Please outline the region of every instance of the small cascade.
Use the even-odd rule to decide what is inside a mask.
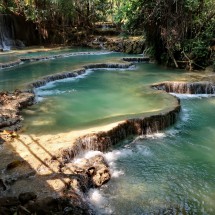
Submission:
[[[53,59],[64,58],[74,56],[91,55],[97,55],[108,54],[111,52],[100,51],[102,52],[97,51],[99,52],[77,52],[77,53],[75,52],[63,54],[53,55],[48,56],[44,56],[32,57],[20,58],[21,61],[26,62],[31,62],[38,61],[49,60]]]
[[[47,76],[40,80],[38,80],[34,82],[29,84],[28,87],[29,89],[30,87],[30,90],[34,88],[38,88],[42,86],[46,85],[46,84],[54,81],[63,79],[76,77],[80,75],[83,75],[86,71],[85,69],[82,69],[78,70],[64,73],[54,74],[56,75],[51,75]]]
[[[149,62],[150,60],[150,58],[148,57],[127,57],[122,59],[125,61],[132,62]]]
[[[165,83],[161,83],[152,85],[152,87],[158,90],[163,90],[169,93],[190,94],[214,94],[215,92],[215,86],[213,83],[209,82],[193,82],[189,83],[185,82],[163,82]]]
[[[92,42],[92,47],[97,48],[106,49],[104,45],[104,44],[107,40],[105,37],[99,36],[95,38]]]
[[[61,157],[64,163],[70,162],[72,159],[76,157],[82,153],[93,150],[94,151],[99,151],[104,152],[108,150],[111,146],[111,142],[108,138],[106,139],[103,137],[99,137],[99,134],[95,134],[91,135],[86,135],[77,139],[73,146],[69,148],[64,150],[60,153],[60,157]],[[103,143],[104,141],[105,143],[105,144]]]
[[[47,56],[29,57],[23,57],[15,61],[6,63],[0,63],[0,69],[8,68],[16,66],[22,63],[30,62],[41,61],[57,59],[62,58],[70,57],[74,56],[91,55],[99,55],[108,54],[111,52],[103,51],[99,51],[97,52],[84,52],[70,53],[54,55]]]
[[[179,101],[174,109],[163,113],[143,118],[130,119],[123,122],[119,124],[115,127],[107,131],[103,132],[96,133],[83,136],[77,139],[73,147],[70,148],[63,151],[60,156],[63,160],[63,162],[68,162],[76,156],[83,152],[87,150],[94,150],[104,152],[108,150],[112,146],[127,138],[132,135],[145,135],[158,132],[174,124],[178,117],[180,110],[180,106]]]
[[[114,23],[108,22],[98,22],[100,23],[96,23],[95,26],[94,34],[103,35],[118,35],[119,33],[117,29],[117,27]]]
[[[10,47],[15,45],[14,42],[15,44],[14,37],[15,39],[14,32],[14,25],[12,21],[11,20],[8,15],[0,15],[0,49],[4,50],[2,51],[9,50],[10,48]]]
[[[40,80],[38,80],[34,82],[29,84],[28,87],[31,91],[32,88],[37,88],[45,85],[48,83],[58,80],[75,77],[82,75],[87,72],[85,71],[89,69],[107,68],[119,68],[121,69],[128,68],[134,64],[130,63],[128,64],[118,63],[115,64],[111,63],[108,64],[104,63],[98,64],[100,63],[96,64],[92,64],[84,66],[84,68],[82,69],[77,70],[69,72],[61,73],[53,75],[51,75],[47,76]]]

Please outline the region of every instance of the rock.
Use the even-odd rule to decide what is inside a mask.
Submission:
[[[73,198],[57,198],[49,197],[39,200],[34,203],[29,203],[31,204],[26,205],[26,209],[32,213],[30,214],[45,215],[50,215],[54,214],[65,215],[87,215],[91,214],[90,211],[89,207],[81,200],[81,198],[76,196],[77,198],[76,200],[73,196]],[[78,203],[75,202],[77,201]]]
[[[37,195],[33,192],[28,192],[24,193],[21,193],[18,198],[19,198],[19,200],[23,205],[27,203],[31,200],[35,200],[37,197]]]
[[[70,185],[72,188],[77,190],[77,189],[83,192],[85,192],[89,189],[90,185],[89,179],[86,174],[81,175],[80,173],[79,175],[75,175],[70,181]]]
[[[95,187],[99,187],[101,186],[110,180],[110,176],[111,177],[109,169],[105,166],[103,165],[99,165],[98,167],[97,165],[95,172],[93,173],[92,180],[93,184]]]
[[[95,172],[95,167],[91,167],[89,168],[88,168],[87,172],[88,176],[92,176]]]
[[[1,197],[0,200],[0,206],[3,207],[9,208],[13,207],[17,207],[20,203],[20,202],[17,197]]]
[[[18,160],[14,160],[16,161],[13,161],[7,165],[6,170],[11,170],[19,166],[24,165],[22,164],[26,161]]]
[[[126,38],[108,38],[107,36],[107,40],[104,44],[104,47],[109,50],[113,51],[129,53],[136,54],[142,54],[144,49],[145,49],[145,40],[140,37],[131,37],[124,39]]]
[[[1,192],[6,190],[6,186],[3,180],[4,179],[0,179],[0,194]]]
[[[88,170],[87,168],[86,173],[90,179],[92,184],[91,186],[95,187],[99,187],[103,185],[105,183],[109,181],[111,176],[110,173],[108,166],[108,165],[105,160],[103,156],[101,155],[97,155],[89,159]]]
[[[55,212],[59,211],[59,205],[58,200],[51,197],[46,197],[46,198],[39,200],[35,202],[32,202],[27,205],[26,204],[26,209],[30,211],[32,213],[36,213],[38,215],[42,215],[51,214]]]
[[[18,208],[17,213],[17,214],[22,215],[29,215],[32,213],[24,207],[20,205]]]
[[[85,192],[91,188],[92,187],[99,187],[103,185],[105,183],[110,180],[110,172],[108,168],[108,165],[102,155],[97,155],[88,159],[84,158],[82,159],[77,163],[76,164],[70,163],[65,164],[65,166],[61,169],[62,173],[67,174],[70,178],[70,186],[75,189],[79,189],[80,191]]]
[[[28,106],[33,104],[34,100],[34,94],[32,93],[26,92],[22,92],[16,89],[14,93],[2,92],[0,92],[0,129],[5,130],[7,129],[11,131],[15,130],[20,129],[20,122],[22,121],[22,117],[20,115],[20,110]],[[1,137],[3,138],[8,136],[6,135],[5,135]]]
[[[5,143],[5,141],[0,135],[0,145],[4,143]]]
[[[8,208],[2,207],[0,205],[0,214],[3,215],[7,215],[11,214],[11,212]]]

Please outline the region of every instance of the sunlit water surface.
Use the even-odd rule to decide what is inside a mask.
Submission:
[[[215,197],[215,124],[215,117],[214,113],[215,103],[215,98],[209,98],[199,99],[195,99],[182,101],[183,110],[179,121],[176,125],[162,133],[147,136],[149,138],[140,137],[135,140],[127,140],[111,152],[105,155],[112,168],[113,176],[112,180],[99,191],[92,190],[90,194],[91,201],[97,208],[99,214],[202,214],[215,214],[215,207],[214,203]]]
[[[112,170],[112,180],[99,190],[89,190],[89,200],[96,209],[99,214],[115,214],[119,215],[138,214],[215,214],[215,134],[215,117],[214,112],[215,98],[196,98],[182,99],[182,113],[177,124],[163,133],[129,139],[120,144],[105,156]],[[127,118],[143,113],[163,110],[171,106],[174,102],[173,97],[150,89],[149,84],[156,82],[170,80],[176,80],[184,76],[183,72],[177,71],[165,70],[155,65],[142,63],[133,68],[122,70],[110,70],[104,69],[90,70],[82,77],[59,81],[49,84],[36,90],[38,103],[24,111],[26,132],[40,133],[59,132],[67,130],[78,129],[105,124]],[[0,87],[8,90],[23,86],[29,82],[48,74],[69,71],[87,63],[98,62],[107,62],[126,55],[117,53],[99,55],[79,56],[34,63],[24,64],[17,67],[0,71]]]

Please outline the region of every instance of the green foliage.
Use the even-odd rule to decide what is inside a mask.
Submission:
[[[211,55],[211,51],[210,46],[215,46],[212,41],[215,37],[215,0],[131,0],[129,1],[121,0],[34,0],[2,0],[3,3],[0,3],[0,12],[9,12],[23,16],[28,20],[31,20],[37,24],[42,34],[48,29],[57,29],[58,33],[64,34],[67,26],[74,27],[74,29],[87,30],[92,29],[95,22],[100,21],[114,21],[122,28],[124,36],[131,35],[144,34],[148,45],[148,52],[159,62],[174,65],[178,67],[178,61],[185,62],[190,65],[193,64],[197,65],[201,68],[206,65]]]
[[[209,52],[209,48],[211,44],[211,40],[215,37],[215,0],[162,0],[164,1],[156,0],[132,0],[122,5],[116,17],[117,17],[116,21],[123,22],[127,32],[133,33],[139,29],[144,31],[148,45],[152,51],[151,53],[156,60],[161,63],[173,64],[177,67],[179,66],[177,61],[183,62],[192,63],[197,67],[201,68],[207,64],[210,53]]]

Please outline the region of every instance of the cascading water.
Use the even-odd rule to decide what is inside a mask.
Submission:
[[[14,19],[10,16],[12,15],[0,15],[0,49],[4,51],[10,50],[11,48],[23,46],[24,44],[20,41],[16,39],[15,28]]]
[[[60,135],[69,129],[77,128],[80,122],[88,126],[108,123],[112,120],[124,120],[126,116],[131,119],[109,131],[100,133],[96,136],[90,135],[78,140],[76,146],[65,154],[64,158],[67,162],[81,151],[86,149],[95,150],[105,150],[111,146],[116,148],[104,155],[110,166],[112,175],[111,181],[99,190],[90,190],[89,195],[90,201],[96,206],[99,214],[125,215],[130,214],[215,214],[214,204],[215,160],[214,156],[215,152],[214,141],[215,137],[214,98],[206,98],[205,101],[198,99],[182,101],[182,114],[178,124],[163,133],[153,133],[175,122],[177,114],[173,113],[165,115],[175,104],[175,98],[160,91],[156,91],[150,88],[151,83],[169,80],[178,80],[183,74],[178,74],[174,71],[164,70],[152,64],[138,64],[134,70],[122,70],[118,68],[112,71],[102,69],[92,72],[80,79],[76,75],[70,79],[56,81],[59,77],[59,72],[74,70],[74,65],[83,66],[92,62],[100,63],[112,58],[108,55],[101,56],[78,56],[65,59],[57,59],[53,61],[33,62],[28,64],[24,64],[17,68],[2,70],[0,76],[7,79],[11,88],[29,81],[36,84],[35,79],[45,81],[33,86],[44,86],[37,89],[43,100],[39,103],[26,111],[25,115],[28,135],[39,132],[38,138],[41,133],[53,133]],[[167,86],[156,87],[170,92],[176,89],[181,93],[189,93],[195,88],[197,93],[212,93],[213,86],[207,83],[206,85],[192,84],[187,85],[183,84],[171,86],[170,82]],[[134,117],[136,113],[147,113],[143,118]],[[53,79],[42,79],[41,77],[56,74]],[[141,135],[134,140],[128,137],[135,134]],[[101,140],[107,141],[107,148],[100,144]],[[124,138],[128,139],[124,142],[114,145]],[[111,53],[114,58],[121,54]],[[0,83],[2,87],[7,87],[6,83]],[[152,109],[156,113],[150,118]],[[49,80],[54,82],[47,84]],[[29,146],[33,143],[31,139]],[[80,123],[79,128],[83,128]]]
[[[26,21],[23,16],[18,16],[6,14],[0,14],[0,50],[5,51],[12,49],[18,49],[23,48],[26,44],[26,46],[35,45],[39,45],[40,43],[40,39],[39,34],[36,28],[36,25],[29,21]]]
[[[209,98],[199,99],[194,96],[192,100],[182,100],[183,111],[178,123],[170,129],[166,130],[163,134],[159,136],[155,135],[148,138],[137,138],[133,141],[127,141],[123,143],[111,152],[109,152],[114,159],[114,171],[118,171],[122,173],[119,178],[114,178],[97,193],[97,200],[90,192],[90,197],[97,209],[99,214],[112,214],[116,215],[137,214],[137,215],[144,214],[198,214],[213,215],[215,211],[214,202],[215,160],[214,155],[215,151],[214,140],[214,113],[215,98]],[[117,156],[117,151],[121,151],[121,155]],[[101,204],[97,204],[101,198],[103,200]]]
[[[174,82],[167,82],[156,84],[153,85],[154,88],[159,90],[163,90],[169,93],[190,94],[214,94],[215,92],[215,87],[213,83],[207,81],[193,82],[192,83],[186,82],[178,82],[172,81]]]

